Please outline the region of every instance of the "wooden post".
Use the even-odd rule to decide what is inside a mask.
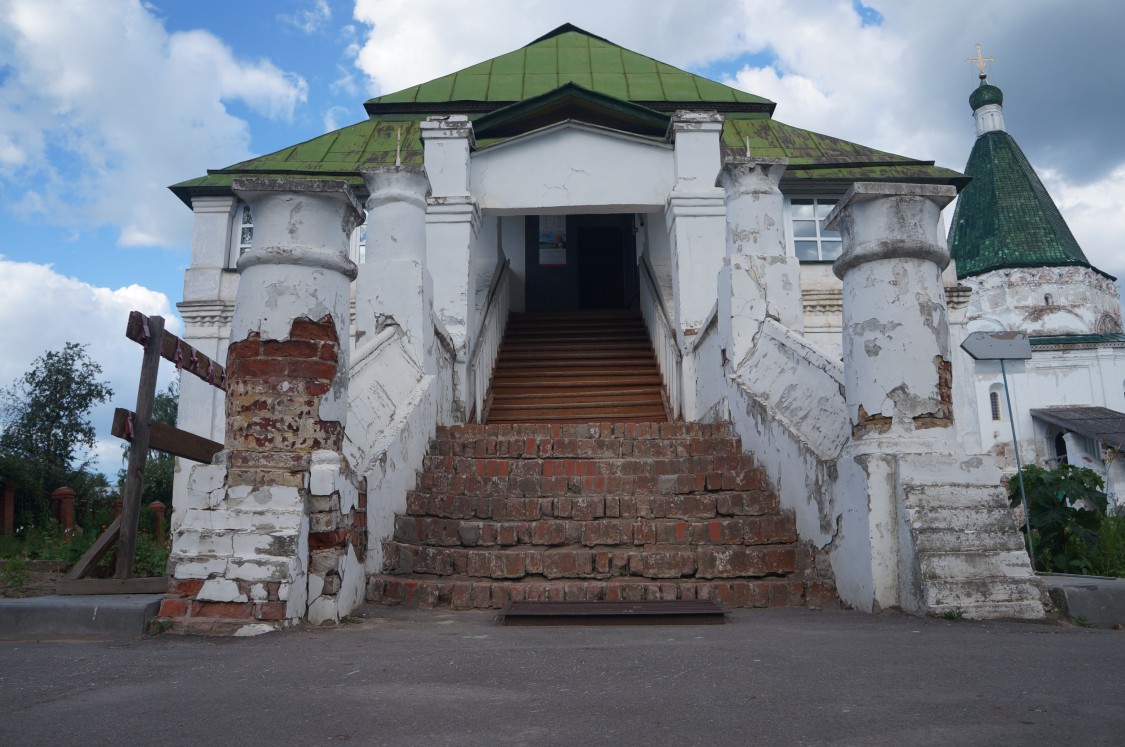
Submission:
[[[10,483],[5,486],[3,496],[3,536],[9,538],[14,538],[14,517],[15,495],[15,486]]]
[[[164,518],[166,506],[162,501],[154,501],[149,504],[150,511],[151,509],[155,515],[155,538],[158,544],[164,544]]]
[[[52,494],[51,498],[56,504],[56,509],[59,522],[63,531],[64,538],[69,541],[73,533],[74,525],[74,503],[75,493],[71,488],[63,486],[55,490]]]
[[[116,579],[132,578],[145,466],[149,447],[149,434],[163,342],[164,318],[152,315],[149,319],[149,338],[145,346],[139,383],[133,430],[134,435],[130,446],[117,551]]]

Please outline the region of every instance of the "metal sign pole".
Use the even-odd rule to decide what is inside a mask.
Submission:
[[[1033,568],[1035,571],[1035,555],[1030,523],[1029,512],[1022,472],[1022,463],[1020,455],[1011,399],[1006,374],[1005,360],[1000,358],[1003,385],[1009,418],[1012,432],[1021,500],[1025,521],[1030,556]]]

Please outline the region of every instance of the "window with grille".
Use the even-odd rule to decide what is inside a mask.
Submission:
[[[991,391],[989,395],[991,414],[992,420],[997,421],[1001,420],[1001,413],[999,395],[997,391]]]

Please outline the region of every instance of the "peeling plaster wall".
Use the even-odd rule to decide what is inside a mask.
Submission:
[[[437,425],[452,423],[452,363],[442,349],[433,351],[439,365],[437,375],[426,375],[396,337],[388,336],[382,341],[373,341],[371,348],[357,350],[356,361],[350,373],[349,418],[345,430],[344,453],[355,471],[366,478],[368,547],[365,560],[367,574],[382,570],[382,542],[393,534],[395,513],[405,511],[407,491],[415,487],[415,479]]]
[[[1044,427],[1031,417],[1030,410],[1058,405],[1084,405],[1104,407],[1125,413],[1125,347],[1098,347],[1045,349],[1035,345],[1031,361],[1007,361],[1007,376],[1022,461],[1028,464],[1052,465],[1055,457],[1054,436],[1061,429]],[[998,458],[1006,471],[1014,472],[1016,468],[1009,417],[1003,391],[1003,379],[998,361],[975,361],[973,367],[973,382],[965,393],[975,397],[983,450]],[[1099,458],[1085,464],[1109,479],[1109,489],[1116,497],[1119,504],[1125,502],[1125,477],[1114,463],[1108,465]],[[992,390],[998,392],[1001,409],[1001,419],[992,420],[989,395]]]
[[[962,282],[973,289],[967,316],[968,332],[984,331],[1019,330],[1035,335],[1065,335],[1120,332],[1122,328],[1121,308],[1117,289],[1109,278],[1086,267],[1071,266],[1004,269],[966,278]]]
[[[568,122],[482,149],[473,153],[470,189],[481,209],[502,214],[531,213],[633,213],[662,208],[672,187],[673,169],[673,150],[667,145],[574,122]]]

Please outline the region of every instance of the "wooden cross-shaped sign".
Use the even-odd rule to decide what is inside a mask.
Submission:
[[[976,64],[979,70],[979,76],[981,80],[986,79],[987,75],[985,71],[985,62],[995,62],[995,57],[983,57],[981,51],[981,43],[976,43],[976,58],[966,58],[966,62]]]

